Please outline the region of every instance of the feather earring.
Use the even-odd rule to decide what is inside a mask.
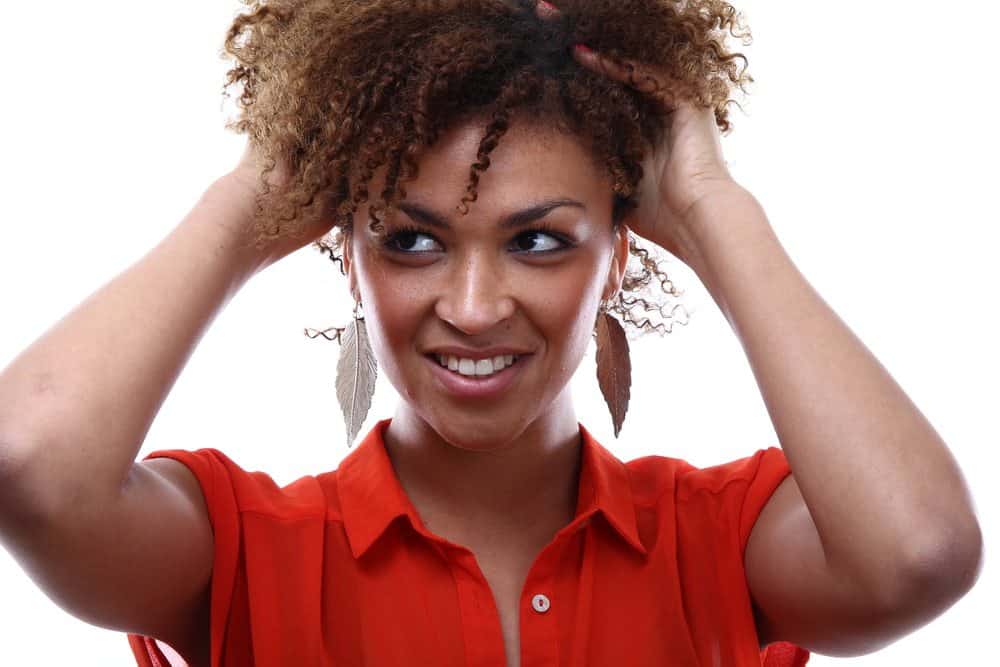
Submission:
[[[345,328],[341,341],[341,351],[337,366],[336,385],[336,393],[344,418],[347,437],[347,444],[350,448],[369,410],[374,392],[377,374],[376,360],[370,345],[364,319],[357,314],[361,303],[355,305],[354,321]]]
[[[596,356],[598,384],[611,415],[614,429],[614,435],[617,439],[627,411],[630,396],[631,366],[627,337],[619,321],[608,312],[607,303],[602,300],[595,327],[597,347]]]

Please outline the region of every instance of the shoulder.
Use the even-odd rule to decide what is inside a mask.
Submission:
[[[701,494],[734,499],[744,502],[766,499],[791,471],[782,449],[776,447],[761,448],[744,457],[700,468],[688,465],[677,477],[678,501],[688,501]]]
[[[666,512],[678,525],[683,524],[703,533],[721,531],[731,536],[742,554],[756,520],[776,490],[790,476],[791,470],[782,450],[777,447],[761,448],[741,458],[700,468],[683,459],[655,455],[642,457],[626,462],[635,505],[639,507],[654,507],[658,513]]]
[[[222,451],[214,448],[203,448],[195,450],[170,449],[153,451],[144,459],[169,458],[184,464],[194,475],[209,505],[228,505],[234,510],[242,512],[254,512],[271,515],[277,518],[300,518],[306,515],[325,515],[329,506],[329,492],[335,484],[335,476],[332,472],[318,475],[303,475],[281,486],[270,473],[258,470],[249,470]]]
[[[649,505],[654,504],[666,494],[676,488],[678,478],[690,465],[683,460],[659,455],[649,455],[623,462],[627,473],[634,501],[637,505]]]
[[[756,451],[741,458],[704,467],[698,467],[683,459],[658,455],[648,455],[624,462],[633,490],[637,497],[655,496],[674,488],[679,500],[684,500],[694,494],[701,492],[715,494],[724,493],[733,482],[774,482],[775,487],[791,470],[782,450],[777,447],[768,447]]]

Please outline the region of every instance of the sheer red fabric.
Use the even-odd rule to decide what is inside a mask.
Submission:
[[[380,421],[333,471],[300,478],[280,488],[266,472],[247,472],[217,449],[153,451],[145,458],[170,457],[190,467],[204,492],[215,537],[210,623],[212,667],[311,665],[385,667],[404,665],[500,667],[506,664],[499,617],[491,590],[470,550],[433,534],[425,527],[394,473],[382,436],[390,420]],[[771,447],[734,461],[702,469],[665,456],[646,456],[622,463],[580,426],[582,456],[576,517],[538,554],[524,583],[519,612],[522,667],[641,666],[801,667],[810,659],[808,650],[779,641],[760,651],[742,559],[753,524],[775,488],[791,471],[780,447]],[[153,638],[131,635],[127,636],[138,666],[155,667],[172,665]]]

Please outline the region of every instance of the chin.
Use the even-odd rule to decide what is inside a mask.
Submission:
[[[524,430],[527,425],[502,417],[496,413],[458,414],[451,412],[448,416],[441,419],[428,419],[427,423],[433,429],[447,442],[456,448],[472,451],[492,451],[504,449],[512,445]]]

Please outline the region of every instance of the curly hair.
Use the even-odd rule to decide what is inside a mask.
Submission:
[[[571,134],[588,146],[598,168],[608,175],[614,197],[613,223],[616,227],[637,203],[637,189],[644,173],[640,163],[669,128],[669,110],[649,96],[579,65],[570,53],[579,41],[612,58],[640,61],[662,69],[677,86],[677,96],[714,111],[719,130],[728,135],[730,92],[754,80],[746,72],[746,57],[726,49],[727,32],[751,43],[742,15],[722,0],[559,0],[559,16],[544,21],[535,15],[536,0],[242,0],[250,9],[236,16],[226,36],[223,56],[235,59],[222,91],[240,83],[239,116],[225,127],[246,134],[265,160],[252,232],[259,246],[319,220],[334,221],[331,233],[312,243],[345,271],[338,251],[351,232],[355,211],[369,199],[368,187],[377,168],[388,167],[381,200],[369,206],[370,229],[377,234],[383,231],[379,214],[405,198],[404,183],[417,177],[419,156],[448,128],[475,117],[488,121],[458,209],[464,216],[476,198],[480,174],[489,168],[491,154],[517,115],[545,128]],[[663,305],[636,295],[656,280],[663,294],[680,295],[649,250],[630,234],[629,249],[639,268],[627,271],[621,291],[608,308],[638,330],[670,331],[644,315],[655,311],[667,318]],[[279,160],[288,165],[294,178],[273,197],[266,177]]]

